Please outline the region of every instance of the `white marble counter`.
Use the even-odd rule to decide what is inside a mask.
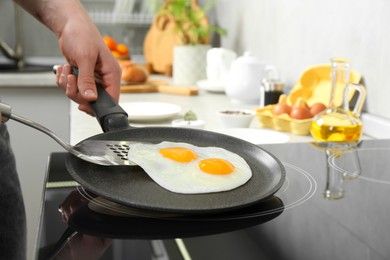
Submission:
[[[5,87],[57,87],[55,79],[55,75],[51,72],[47,71],[48,72],[41,72],[19,73],[0,73],[0,88]]]
[[[189,96],[169,94],[157,93],[129,94],[121,94],[120,104],[123,104],[127,102],[166,102],[179,105],[182,109],[180,114],[173,118],[158,122],[139,123],[135,122],[129,122],[133,126],[171,126],[171,122],[173,119],[183,117],[184,113],[190,110],[196,113],[198,119],[205,120],[205,130],[218,131],[224,130],[220,127],[215,114],[217,110],[231,108],[240,108],[255,109],[257,105],[250,105],[238,104],[231,102],[229,98],[224,94],[216,93],[211,93],[201,90],[198,96]],[[72,104],[71,109],[71,132],[70,140],[73,145],[87,138],[96,134],[103,133],[95,118],[89,116],[81,112],[77,109],[77,105]],[[308,142],[312,141],[311,136],[300,136],[286,133],[284,133],[290,137],[289,142]],[[256,118],[254,118],[251,124],[250,128],[259,128],[259,126]]]
[[[217,121],[215,113],[218,109],[234,108],[244,108],[255,109],[257,106],[232,103],[226,95],[218,93],[212,93],[201,90],[199,96],[187,96],[159,93],[125,94],[121,94],[121,103],[142,101],[159,102],[166,102],[176,104],[182,107],[182,112],[175,118],[180,118],[189,110],[193,110],[198,116],[198,118],[206,121],[205,130],[218,131],[222,130]],[[20,73],[0,73],[0,89],[12,87],[18,88],[43,87],[57,87],[55,81],[55,74],[49,72]],[[101,133],[100,127],[95,119],[78,111],[77,106],[73,103],[71,106],[70,142],[74,144],[90,136]],[[382,120],[379,129],[376,116],[365,113],[361,116],[365,126],[365,134],[375,138],[389,138],[387,134],[383,137],[383,133],[388,133],[388,131],[383,131],[383,125]],[[290,137],[290,142],[309,142],[313,140],[310,136],[300,136],[283,132]],[[134,122],[129,122],[134,126],[149,126],[153,125],[166,126],[170,126],[171,122],[174,118],[160,122],[153,122],[146,124],[141,124]],[[256,117],[252,122],[250,128],[259,128]],[[386,120],[386,129],[390,128],[390,123]],[[375,120],[370,120],[373,116]]]

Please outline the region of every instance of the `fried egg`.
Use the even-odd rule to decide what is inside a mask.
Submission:
[[[130,160],[138,165],[158,184],[162,187],[170,191],[178,193],[189,194],[208,193],[225,191],[234,189],[244,184],[251,178],[252,174],[250,167],[244,159],[238,155],[225,149],[217,147],[199,147],[187,143],[171,142],[166,141],[158,144],[147,144],[139,143],[131,144],[128,156]]]

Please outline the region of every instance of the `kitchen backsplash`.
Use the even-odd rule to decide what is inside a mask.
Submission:
[[[291,87],[297,80],[302,72],[308,67],[315,64],[328,63],[331,57],[338,56],[349,58],[354,69],[362,73],[364,77],[364,84],[367,89],[367,97],[365,111],[390,120],[390,87],[390,81],[388,69],[390,65],[390,29],[388,25],[390,21],[390,2],[385,0],[370,1],[358,0],[346,0],[342,1],[334,0],[325,1],[321,0],[281,0],[277,1],[267,0],[219,0],[215,9],[209,12],[211,21],[228,30],[228,35],[220,40],[221,46],[234,50],[241,55],[245,51],[249,51],[257,57],[270,64],[276,65],[287,87]],[[45,28],[24,12],[22,19],[25,42],[25,51],[28,56],[56,56],[60,55],[55,37]],[[115,25],[102,22],[97,24],[103,33],[125,39],[129,44],[133,45],[136,52],[142,53],[142,41],[149,26],[139,26],[135,31],[133,26],[120,23]],[[12,1],[0,1],[0,14],[2,18],[0,25],[0,37],[12,46],[14,42],[14,31],[12,27],[14,22]],[[96,15],[100,11],[114,9],[115,0],[102,0],[98,1],[84,0],[86,7]],[[200,0],[201,4],[208,0]],[[220,42],[214,39],[213,43]]]
[[[218,24],[228,29],[228,35],[222,39],[222,46],[236,50],[240,55],[245,51],[250,51],[259,58],[278,67],[285,83],[290,86],[296,82],[302,72],[308,67],[315,64],[328,63],[331,57],[340,56],[350,59],[353,69],[362,73],[367,91],[367,97],[365,111],[390,119],[390,79],[389,75],[390,61],[390,15],[390,2],[385,0],[370,1],[358,0],[331,0],[327,1],[319,0],[244,0],[240,1],[230,0],[219,0],[216,15]]]

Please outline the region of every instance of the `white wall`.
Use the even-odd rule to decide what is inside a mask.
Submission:
[[[220,26],[228,29],[228,36],[221,39],[222,46],[235,50],[241,55],[244,51],[249,50],[259,58],[278,67],[286,84],[292,86],[299,78],[304,69],[314,64],[327,63],[331,57],[340,56],[350,59],[353,68],[363,74],[367,92],[366,111],[390,119],[390,76],[390,25],[390,1],[382,0],[371,1],[365,0],[241,0],[219,0],[216,11],[216,19]]]

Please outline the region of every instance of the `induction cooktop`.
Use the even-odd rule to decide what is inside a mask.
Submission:
[[[390,203],[388,197],[390,193],[390,140],[365,140],[355,146],[341,147],[328,147],[312,143],[267,144],[261,146],[276,156],[282,163],[286,170],[286,179],[279,191],[260,204],[241,212],[229,215],[217,215],[201,220],[187,216],[167,215],[157,216],[152,213],[122,207],[90,193],[71,179],[64,166],[65,153],[55,153],[51,155],[46,176],[46,186],[42,208],[36,252],[36,259],[54,258],[65,259],[70,255],[84,257],[83,259],[388,259],[390,255],[390,229],[388,222],[390,215]],[[64,203],[75,205],[69,217],[62,212]]]

